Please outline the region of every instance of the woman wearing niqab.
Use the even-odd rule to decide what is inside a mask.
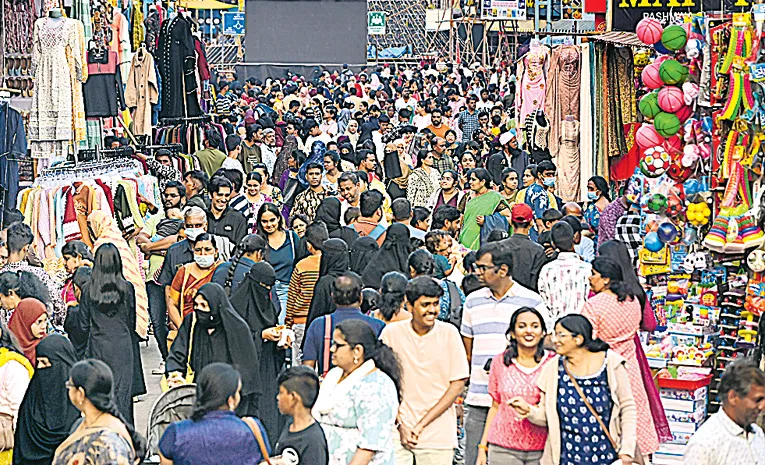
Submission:
[[[315,220],[319,220],[325,223],[329,234],[329,238],[333,238],[342,239],[346,244],[350,248],[353,243],[359,234],[352,228],[342,226],[340,221],[341,213],[341,205],[340,200],[336,197],[327,197],[321,202],[316,211]]]
[[[399,223],[394,223],[388,228],[385,239],[375,257],[365,266],[362,276],[364,287],[370,287],[375,289],[379,289],[382,278],[385,274],[391,271],[397,271],[409,276],[408,263],[408,257],[412,250],[410,243],[410,232],[406,225]]]
[[[276,281],[276,274],[272,266],[266,262],[257,262],[252,268],[231,298],[232,305],[249,326],[259,361],[258,369],[261,380],[262,395],[259,402],[258,417],[265,427],[269,438],[277,439],[284,425],[284,418],[279,412],[276,400],[279,389],[277,379],[286,359],[286,349],[278,347],[278,342],[266,339],[263,331],[275,329],[278,325],[278,313],[271,296],[271,290]]]
[[[360,236],[352,243],[350,251],[350,270],[362,276],[365,267],[376,255],[379,250],[379,246],[376,240],[369,236]]]
[[[223,287],[215,283],[208,283],[200,288],[195,299],[194,311],[185,317],[178,331],[178,335],[172,345],[166,363],[166,372],[169,379],[172,373],[179,373],[185,378],[188,366],[196,373],[209,364],[216,362],[228,363],[238,370],[242,379],[241,401],[236,413],[243,415],[256,416],[258,400],[262,391],[258,369],[259,363],[258,353],[247,323],[232,306]],[[208,302],[209,312],[204,312],[199,309],[196,301],[200,296]]]
[[[80,416],[79,412],[69,400],[66,385],[71,367],[78,361],[74,347],[68,339],[58,334],[52,334],[40,341],[36,349],[38,364],[19,409],[15,438],[13,464],[24,465],[51,465],[57,447],[69,436],[72,425]]]
[[[341,239],[329,239],[323,244],[320,265],[319,279],[316,284],[309,311],[306,323],[306,328],[309,328],[312,322],[317,318],[335,312],[336,306],[331,296],[332,284],[336,278],[349,270],[350,264],[350,260],[347,244]]]

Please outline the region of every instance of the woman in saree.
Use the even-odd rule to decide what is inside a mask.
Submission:
[[[66,386],[70,402],[82,413],[83,419],[71,435],[57,448],[52,465],[137,465],[144,458],[146,442],[124,418],[118,409],[114,396],[114,381],[111,369],[105,363],[98,360],[89,359],[77,363],[72,367]]]
[[[103,244],[111,243],[117,247],[123,267],[122,271],[126,280],[132,284],[135,290],[136,310],[136,331],[143,340],[147,338],[149,321],[148,308],[148,300],[144,277],[135,254],[123,237],[117,226],[115,219],[105,212],[100,210],[94,210],[88,217],[88,224],[93,240],[93,251],[97,250]]]
[[[480,248],[482,236],[488,235],[492,230],[503,228],[507,230],[510,213],[507,202],[499,192],[490,189],[491,183],[491,177],[488,171],[482,167],[468,171],[468,181],[472,196],[466,205],[463,220],[463,225],[460,237],[460,243],[469,249],[476,250]]]

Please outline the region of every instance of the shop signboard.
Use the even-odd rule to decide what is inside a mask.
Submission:
[[[245,35],[245,12],[222,12],[222,29],[224,35]]]
[[[736,12],[747,12],[751,10],[753,0],[611,0],[612,22],[612,30],[634,32],[639,21],[646,17],[653,17],[665,24],[669,23],[670,17],[702,11],[708,12],[721,10],[721,6],[727,13]]]
[[[527,10],[525,0],[482,0],[481,5],[482,16],[484,19],[515,20],[527,20]]]
[[[368,11],[368,35],[385,35],[386,25],[386,13],[383,11]]]

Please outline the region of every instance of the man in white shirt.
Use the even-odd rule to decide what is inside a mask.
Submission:
[[[765,436],[762,429],[754,423],[765,410],[765,374],[751,359],[738,359],[729,365],[723,375],[718,388],[718,394],[722,402],[722,408],[708,419],[693,435],[686,448],[684,458],[684,465],[765,465]]]
[[[306,140],[305,145],[305,151],[310,154],[312,146],[315,141],[322,141],[325,145],[332,139],[329,135],[321,131],[321,130],[316,120],[312,119],[305,123],[308,128],[309,135]]]
[[[397,111],[403,108],[408,108],[413,114],[415,111],[417,102],[411,95],[411,90],[405,87],[402,91],[402,96],[395,101],[395,107]]]

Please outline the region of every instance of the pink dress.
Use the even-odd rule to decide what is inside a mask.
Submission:
[[[625,358],[633,394],[637,408],[638,417],[637,428],[637,438],[642,454],[648,454],[658,451],[659,442],[647,395],[646,389],[637,359],[637,350],[635,340],[635,336],[639,330],[642,312],[639,302],[635,299],[618,302],[617,296],[611,292],[605,291],[590,298],[585,304],[582,311],[582,315],[588,318],[594,327],[594,335],[609,344],[610,348]]]
[[[544,109],[545,105],[546,91],[546,69],[548,56],[548,52],[543,46],[538,49],[529,51],[523,58],[519,64],[518,69],[518,80],[520,83],[516,96],[516,108],[519,108],[518,113],[518,120],[521,125],[525,124],[526,116],[537,109]]]

